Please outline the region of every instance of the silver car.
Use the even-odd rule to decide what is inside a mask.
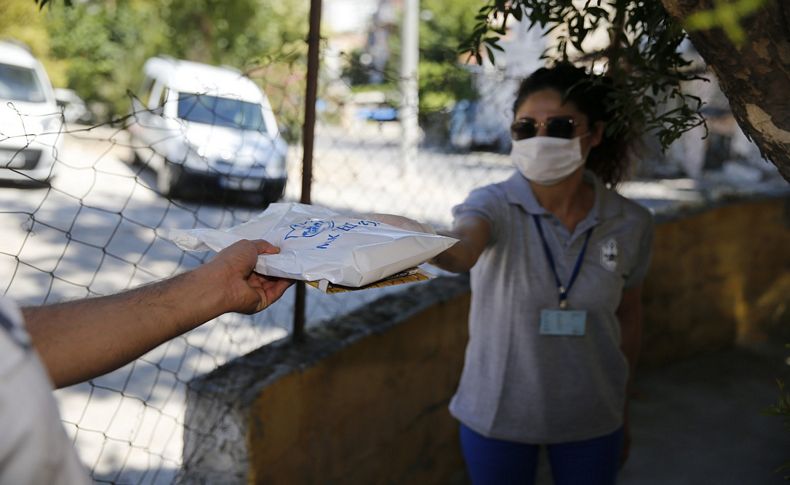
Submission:
[[[56,103],[52,86],[42,65],[23,45],[6,41],[0,41],[0,179],[13,181],[41,183],[49,181],[54,175],[55,161],[61,156],[63,145],[63,123],[61,113]]]
[[[265,204],[282,198],[286,182],[286,165],[287,145],[280,133],[267,97],[255,83],[236,70],[191,62],[157,57],[148,60],[144,67],[146,77],[138,98],[134,99],[128,127],[136,157],[156,172],[157,187],[164,196],[175,197],[187,194],[209,194],[220,190],[258,194]]]

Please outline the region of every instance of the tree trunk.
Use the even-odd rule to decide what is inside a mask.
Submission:
[[[776,165],[784,178],[790,182],[790,3],[783,0],[769,0],[755,15],[739,20],[741,27],[746,31],[747,39],[740,48],[735,46],[723,30],[717,29],[690,32],[689,36],[694,46],[718,79],[722,90],[728,99],[735,118],[748,137],[752,139],[760,149],[763,156]],[[716,4],[710,0],[662,0],[664,7],[675,20],[681,22],[690,14],[700,10],[713,8]]]

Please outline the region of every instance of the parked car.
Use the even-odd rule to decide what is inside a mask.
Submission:
[[[287,145],[280,132],[267,96],[253,81],[234,69],[160,57],[148,59],[144,66],[145,79],[138,98],[133,99],[130,121],[127,127],[136,157],[156,172],[158,190],[166,196],[177,197],[186,194],[204,194],[220,190],[260,194],[263,204],[282,198],[286,182],[286,165]]]
[[[387,101],[385,93],[378,91],[367,91],[354,94],[352,101],[356,108],[355,113],[356,118],[363,121],[386,122],[398,121],[398,112],[397,108]]]
[[[62,151],[63,144],[62,125],[62,118],[56,103],[51,83],[42,65],[24,45],[9,41],[0,41],[0,179],[27,182],[47,182],[53,177],[54,163]]]
[[[455,104],[451,111],[449,123],[449,130],[450,144],[454,149],[465,152],[473,150],[480,150],[493,151],[501,153],[509,153],[511,146],[509,127],[506,119],[496,113],[492,113],[490,108],[476,101],[462,100]]]

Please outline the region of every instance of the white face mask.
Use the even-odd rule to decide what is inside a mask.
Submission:
[[[570,139],[542,136],[538,136],[512,142],[511,159],[518,170],[529,180],[541,185],[553,185],[562,181],[584,164],[585,158],[582,153],[580,141],[582,136]]]

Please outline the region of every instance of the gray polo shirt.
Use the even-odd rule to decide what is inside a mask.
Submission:
[[[615,314],[624,289],[640,284],[647,271],[652,240],[652,216],[646,209],[608,189],[589,171],[584,178],[595,186],[594,206],[586,218],[579,223],[572,234],[558,220],[539,205],[527,180],[517,171],[509,180],[474,190],[464,202],[453,209],[454,217],[471,214],[485,219],[491,224],[492,238],[471,272],[472,300],[469,319],[470,337],[459,387],[450,404],[450,412],[468,427],[487,437],[526,443],[547,444],[589,439],[615,431],[622,425],[628,364],[620,348],[620,325]],[[533,214],[540,217],[547,242],[554,256],[557,272],[563,284],[567,284],[589,228],[593,228],[581,269],[568,297],[569,309],[587,310],[585,336],[548,336],[538,334],[541,309],[558,309],[558,290],[533,219]]]

